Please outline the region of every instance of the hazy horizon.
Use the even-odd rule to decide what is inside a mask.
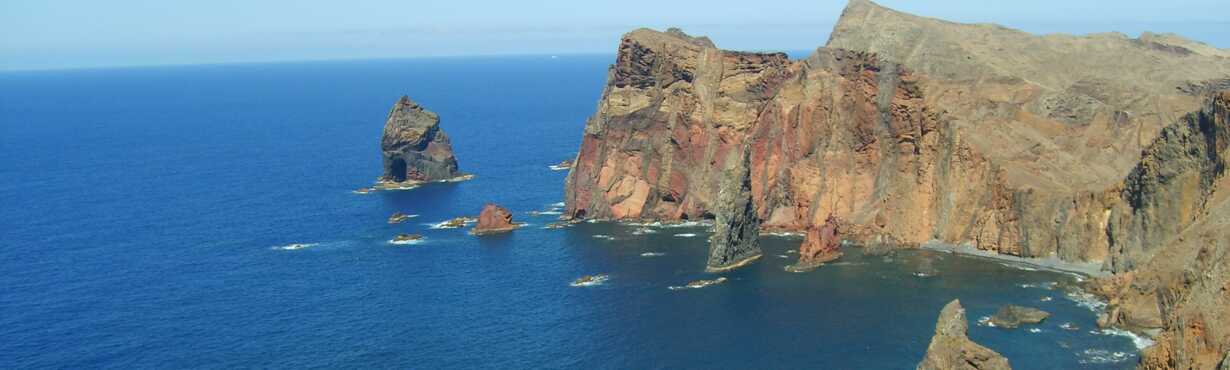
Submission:
[[[469,56],[577,54],[613,54],[621,34],[636,28],[679,27],[692,34],[708,36],[725,49],[799,51],[822,46],[845,5],[845,0],[815,2],[788,0],[771,4],[721,1],[659,3],[643,0],[589,4],[552,0],[529,5],[476,1],[458,1],[405,4],[389,0],[373,0],[340,4],[324,1],[247,3],[238,1],[192,2],[165,4],[126,0],[96,4],[82,1],[48,2],[17,0],[0,5],[0,52],[7,56],[0,63],[0,71],[93,68],[169,65]],[[1134,38],[1144,31],[1177,34],[1221,48],[1230,48],[1230,21],[1216,18],[1217,12],[1199,12],[1192,9],[1216,9],[1219,3],[1209,0],[1167,2],[1125,1],[1110,7],[1092,0],[1048,0],[1025,4],[1001,2],[989,6],[980,1],[962,0],[923,3],[885,0],[877,3],[905,12],[964,23],[995,23],[1037,34],[1119,32]]]

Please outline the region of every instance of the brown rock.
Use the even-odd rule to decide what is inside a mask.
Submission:
[[[485,205],[480,214],[476,225],[470,232],[471,234],[478,235],[505,232],[515,229],[521,225],[512,222],[512,214],[506,209],[498,205],[490,204]]]
[[[385,123],[381,143],[381,149],[383,154],[384,172],[380,180],[381,186],[387,188],[396,188],[400,186],[409,186],[423,182],[446,181],[464,176],[458,169],[449,138],[439,127],[439,117],[433,112],[427,110],[406,96],[402,96],[393,106]]]
[[[830,215],[822,226],[809,228],[802,243],[799,248],[799,259],[797,263],[786,267],[787,271],[800,272],[810,270],[823,264],[840,258],[842,254],[840,247],[841,240],[838,234],[839,222],[836,218]]]
[[[389,217],[387,222],[390,224],[396,224],[401,223],[407,220],[412,217],[401,212],[395,212]]]
[[[968,324],[964,309],[958,300],[953,300],[942,309],[938,318],[934,335],[924,358],[916,368],[920,370],[986,369],[1011,369],[1008,360],[998,353],[969,340],[967,336]]]
[[[995,314],[990,317],[990,323],[997,327],[1012,329],[1018,327],[1023,324],[1035,324],[1040,323],[1049,317],[1049,313],[1035,308],[1013,305],[1005,305],[998,310]]]

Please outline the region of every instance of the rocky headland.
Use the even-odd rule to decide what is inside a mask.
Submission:
[[[917,366],[918,370],[989,369],[1011,369],[1008,360],[997,352],[973,342],[967,337],[968,325],[965,310],[958,300],[954,300],[943,307],[938,318],[935,331],[924,358]]]
[[[512,221],[512,213],[505,208],[498,205],[489,203],[484,206],[477,220],[476,226],[469,231],[474,235],[482,235],[512,231],[520,226]]]
[[[1035,35],[991,24],[960,24],[901,13],[864,0],[852,0],[825,45],[801,61],[782,54],[719,50],[710,40],[678,31],[634,30],[623,37],[596,112],[586,123],[581,146],[565,187],[566,218],[659,221],[718,219],[709,266],[722,266],[731,235],[748,236],[754,228],[800,232],[820,227],[830,214],[843,222],[841,238],[857,244],[916,247],[928,242],[965,246],[999,254],[1095,265],[1112,276],[1097,288],[1111,303],[1104,324],[1160,333],[1157,346],[1146,351],[1141,366],[1214,367],[1230,348],[1227,263],[1230,180],[1225,179],[1229,93],[1217,91],[1230,85],[1230,52],[1172,35]],[[747,178],[751,215],[731,223],[742,197],[731,197],[722,190]],[[729,169],[729,159],[747,156],[747,174]]]
[[[469,176],[460,172],[448,137],[439,126],[440,119],[436,113],[427,110],[406,96],[402,96],[393,106],[389,113],[384,127],[381,142],[381,148],[383,159],[383,173],[378,182],[377,188],[388,189],[411,188],[419,184],[432,182],[465,180]]]

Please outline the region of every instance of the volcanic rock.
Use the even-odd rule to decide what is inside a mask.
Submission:
[[[928,348],[923,361],[918,364],[917,369],[922,370],[983,369],[1011,369],[1008,360],[998,353],[969,340],[967,336],[968,324],[964,309],[958,300],[953,300],[942,309],[938,318],[934,335]]]
[[[1230,345],[1225,263],[1230,215],[1230,179],[1226,179],[1228,93],[1221,92],[1230,77],[1230,52],[1172,35],[1143,34],[1137,39],[1114,33],[1085,35],[1034,35],[991,24],[961,24],[900,13],[865,0],[852,0],[826,43],[804,60],[792,61],[783,54],[727,51],[679,31],[635,30],[623,36],[597,110],[586,124],[581,146],[565,188],[566,218],[653,221],[710,219],[730,204],[720,194],[724,184],[744,177],[727,169],[727,159],[748,152],[753,217],[772,230],[803,231],[823,224],[828,214],[842,220],[842,237],[856,244],[914,246],[933,241],[1017,256],[1102,264],[1104,272],[1117,275],[1104,293],[1110,300],[1106,323],[1138,330],[1161,330],[1156,348],[1145,351],[1141,366],[1213,368]]]
[[[469,233],[479,235],[504,232],[508,232],[521,226],[512,222],[512,214],[506,209],[498,205],[489,203],[485,205],[480,214],[476,225]]]
[[[385,123],[381,143],[384,172],[380,180],[382,187],[390,188],[427,182],[452,180],[464,175],[458,171],[458,166],[448,137],[439,126],[440,119],[436,113],[427,110],[406,96],[402,96],[393,106]]]
[[[729,270],[742,266],[760,257],[762,253],[759,244],[759,221],[755,214],[751,197],[750,178],[748,156],[745,151],[738,158],[729,160],[727,167],[732,175],[724,178],[716,207],[715,230],[709,241],[709,255],[706,270],[710,272]]]
[[[1040,323],[1049,317],[1049,313],[1036,308],[1013,305],[1005,305],[998,310],[995,314],[990,317],[990,323],[997,327],[1012,329],[1018,327],[1022,324],[1035,324]]]
[[[839,221],[834,217],[830,215],[822,226],[809,228],[802,243],[799,248],[799,259],[797,263],[786,267],[786,271],[801,272],[813,269],[823,264],[838,259],[843,255],[840,249],[840,239],[838,235]]]

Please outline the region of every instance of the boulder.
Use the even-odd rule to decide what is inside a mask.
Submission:
[[[488,203],[482,210],[475,226],[469,233],[479,235],[512,231],[521,225],[512,222],[512,214],[506,209],[498,205]]]
[[[1036,308],[1013,305],[1005,305],[998,310],[995,314],[991,316],[990,321],[994,326],[1009,329],[1016,328],[1023,324],[1035,324],[1040,323],[1049,317],[1049,313]]]

